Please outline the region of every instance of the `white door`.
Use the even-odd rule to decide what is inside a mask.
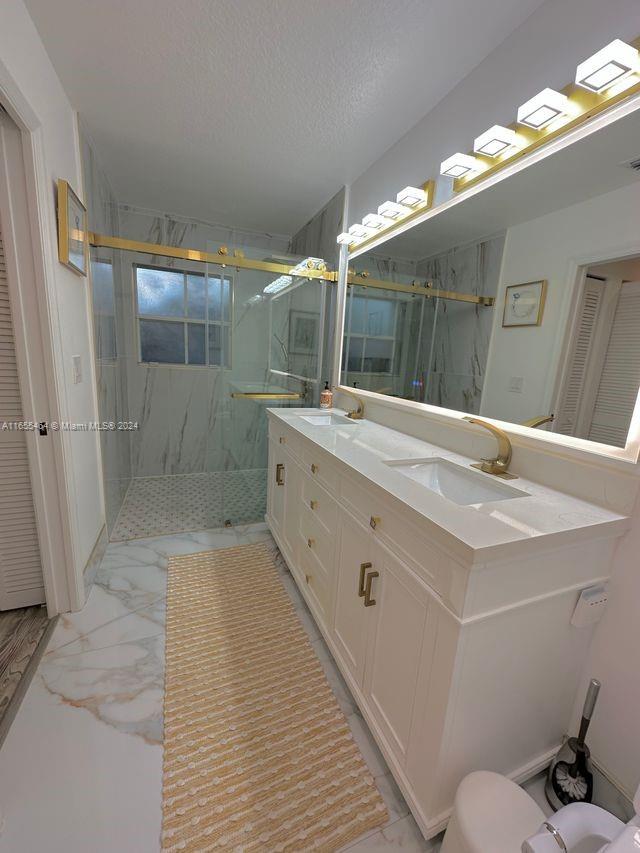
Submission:
[[[286,475],[286,454],[281,445],[270,439],[269,444],[268,469],[268,485],[267,510],[271,525],[278,537],[283,538],[284,526]]]
[[[624,282],[620,289],[592,414],[587,438],[591,440],[624,447],[640,384],[640,282]]]
[[[412,571],[380,544],[376,544],[372,552],[373,561],[379,573],[372,585],[372,595],[375,605],[371,608],[372,630],[364,680],[364,692],[374,716],[392,748],[402,762],[406,756],[410,738],[416,691],[420,682],[421,667],[430,663],[430,650],[424,647],[431,597]]]
[[[370,557],[373,541],[370,529],[363,526],[347,512],[343,511],[340,521],[338,535],[336,595],[333,634],[338,653],[358,684],[362,684],[367,651],[369,627],[371,622],[371,607],[365,607],[361,584],[375,568],[371,563]]]
[[[23,414],[15,347],[14,333],[2,236],[0,231],[0,499],[0,611],[45,602],[43,577],[35,514],[25,433],[8,425],[22,422]]]

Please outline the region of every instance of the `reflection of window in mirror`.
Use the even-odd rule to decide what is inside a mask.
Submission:
[[[561,396],[555,430],[561,433],[624,448],[640,382],[640,256],[632,258],[591,266],[586,270],[570,332],[568,351],[561,375]]]

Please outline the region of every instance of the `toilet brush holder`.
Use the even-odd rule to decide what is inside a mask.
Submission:
[[[586,736],[601,685],[597,679],[591,679],[586,696],[578,736],[567,738],[550,767],[545,786],[545,794],[550,805],[556,810],[572,803],[581,802],[591,802],[593,793],[593,777],[590,759],[590,751],[585,742]]]

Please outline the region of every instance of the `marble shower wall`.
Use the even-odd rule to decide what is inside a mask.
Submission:
[[[424,345],[432,349],[425,402],[474,414],[479,413],[494,311],[499,310],[499,306],[489,307],[447,300],[438,300],[434,337],[423,335]],[[433,279],[434,287],[485,296],[496,296],[504,245],[504,234],[480,242],[451,250],[439,255],[419,261],[416,269],[418,276]],[[429,363],[426,351],[422,357]]]
[[[264,407],[249,401],[230,401],[229,371],[209,368],[154,367],[138,363],[136,324],[134,315],[133,264],[138,263],[205,272],[205,265],[156,256],[122,253],[123,279],[126,294],[126,353],[129,414],[140,426],[132,435],[132,469],[135,477],[198,473],[245,468],[264,467],[266,445],[261,434],[264,430]],[[289,253],[289,237],[245,231],[122,205],[119,210],[121,234],[128,239],[213,251],[222,245],[243,249],[247,257],[265,258]],[[268,350],[268,302],[249,303],[249,298],[263,289],[270,279],[262,272],[228,270],[234,277],[234,312],[232,338],[234,381],[267,381],[267,372],[265,368]]]
[[[338,270],[339,254],[336,236],[344,230],[345,187],[343,187],[322,209],[293,236],[290,245],[291,253],[305,257],[320,257],[326,261],[329,269]],[[323,353],[321,379],[331,381],[333,373],[334,327],[333,319],[336,315],[336,303],[337,287],[332,284],[325,285],[327,296],[325,304]],[[320,388],[316,388],[313,403],[318,404]]]
[[[90,253],[95,366],[100,420],[116,423],[129,420],[127,384],[126,343],[126,315],[129,303],[122,273],[122,257],[118,251],[92,248]],[[123,430],[109,430],[100,432],[107,531],[112,530],[132,477],[131,434]],[[81,128],[81,147],[85,201],[88,211],[89,228],[97,232],[116,236],[120,234],[118,205],[108,179],[100,166],[90,142]]]

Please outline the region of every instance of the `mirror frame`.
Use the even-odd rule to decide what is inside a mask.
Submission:
[[[341,246],[337,288],[336,332],[334,344],[333,384],[337,392],[351,389],[340,384],[348,274],[350,261],[383,245],[395,237],[419,225],[464,202],[475,195],[591,135],[629,114],[640,110],[640,94],[636,93],[552,140],[514,160],[500,169],[456,193],[449,199],[428,209],[384,234],[349,252],[347,246]],[[482,417],[518,439],[518,445],[538,449],[542,448],[557,455],[593,463],[611,465],[640,477],[640,392],[639,388],[624,449],[583,439],[535,429],[489,417]],[[467,413],[430,404],[400,399],[359,388],[358,393],[364,400],[409,415],[420,414],[460,428],[470,429],[463,419]],[[566,284],[576,287],[580,267],[608,260],[600,256],[594,257],[571,258],[571,274]],[[615,247],[618,255],[640,254],[640,236],[636,246]]]

